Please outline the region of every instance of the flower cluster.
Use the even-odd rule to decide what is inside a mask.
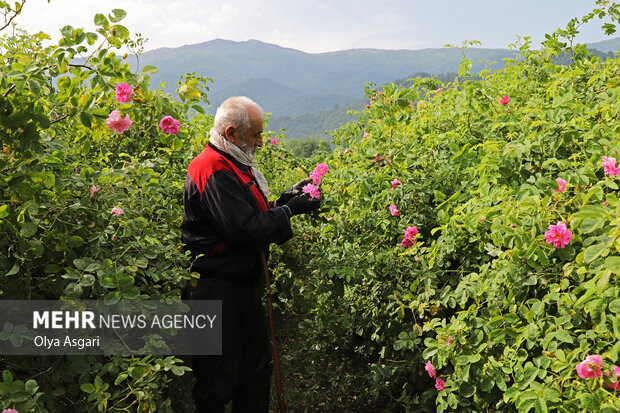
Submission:
[[[610,176],[619,175],[620,175],[620,167],[616,167],[616,159],[612,157],[608,157],[604,156],[603,159],[602,165],[604,169],[606,175]]]
[[[125,213],[123,209],[114,207],[110,212],[110,214],[119,216]]]
[[[310,197],[318,199],[320,198],[320,188],[316,185],[320,184],[322,178],[329,170],[328,166],[324,163],[321,163],[316,166],[314,171],[309,174],[315,184],[307,184],[302,188],[302,192],[310,195]]]
[[[327,165],[323,163],[321,163],[316,166],[314,171],[309,174],[310,178],[312,178],[315,184],[320,184],[321,180],[322,177],[327,173],[329,169]]]
[[[161,120],[159,124],[160,128],[164,133],[168,133],[174,135],[175,135],[179,132],[180,126],[180,122],[172,117],[173,116],[166,116],[161,119]]]
[[[576,370],[580,378],[585,379],[594,379],[602,377],[603,373],[602,371],[603,363],[603,358],[599,355],[589,355],[581,362],[576,365]],[[615,381],[607,384],[607,386],[616,390],[620,390],[620,367],[614,365],[613,372],[615,376]],[[606,372],[605,375],[610,376],[611,372]]]
[[[129,84],[125,83],[122,83],[118,84],[115,90],[116,98],[116,100],[120,103],[126,103],[130,102],[132,96],[133,90]]]
[[[130,120],[129,115],[122,117],[120,116],[120,112],[117,110],[113,110],[105,122],[106,126],[111,130],[121,134],[125,131],[129,129],[129,128],[133,122]]]
[[[437,377],[436,372],[433,365],[432,365],[431,361],[427,361],[425,365],[425,369],[431,378],[435,378],[436,379],[435,388],[439,391],[441,391],[445,389],[445,381]]]
[[[403,183],[398,180],[399,179],[395,179],[391,181],[392,189],[393,190],[394,190],[398,187],[397,186],[402,184]]]
[[[418,234],[418,230],[417,227],[413,226],[409,226],[405,231],[404,235],[404,239],[401,242],[404,248],[408,248],[414,245],[416,240],[415,239],[416,235]]]
[[[389,207],[390,214],[393,216],[399,216],[400,212],[395,204],[391,204]]]
[[[563,248],[571,241],[572,237],[572,232],[567,229],[567,224],[559,222],[555,225],[549,225],[548,230],[544,235],[547,243],[552,244],[557,248]]]
[[[132,124],[132,122],[128,113],[122,118],[119,110],[113,110],[105,121],[106,126],[111,130],[120,134],[128,130]],[[171,116],[164,116],[160,121],[159,126],[162,132],[175,135],[179,132],[180,126],[180,122]],[[131,101],[133,90],[129,84],[125,83],[119,83],[115,89],[115,97],[118,103],[128,103]]]
[[[556,193],[561,193],[565,190],[567,183],[564,179],[560,178],[557,178],[556,180],[556,184],[557,182],[559,188],[556,190],[553,191]]]
[[[318,199],[320,198],[320,190],[318,186],[311,184],[307,184],[302,188],[302,192],[305,193],[309,194],[310,197]]]

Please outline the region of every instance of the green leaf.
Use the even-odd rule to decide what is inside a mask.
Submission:
[[[611,256],[606,258],[604,265],[607,269],[617,274],[620,274],[620,257],[618,256]]]
[[[565,330],[558,330],[556,333],[556,338],[561,341],[565,343],[573,344],[574,340],[569,331]]]
[[[587,263],[591,262],[600,256],[608,247],[604,244],[596,244],[589,246],[584,252],[584,261]]]
[[[468,398],[466,397],[471,397],[475,392],[475,387],[471,384],[467,382],[463,382],[459,387],[459,394],[463,397]]]
[[[601,207],[597,206],[589,205],[585,205],[581,210],[574,214],[574,217],[584,219],[588,218],[595,219],[599,219],[601,220],[606,218],[606,213]]]
[[[154,66],[148,65],[146,66],[145,66],[143,70],[143,74],[154,74],[158,72],[158,68]]]
[[[86,393],[93,393],[95,390],[95,386],[91,383],[85,383],[80,386],[80,388],[81,390]]]
[[[495,382],[493,378],[487,375],[485,375],[482,379],[481,386],[481,388],[484,392],[488,392],[492,390],[495,384]]]
[[[120,25],[115,25],[110,28],[110,29],[114,35],[116,37],[119,39],[124,40],[128,38],[130,34],[129,30],[124,26]]]
[[[82,238],[79,236],[72,236],[67,240],[67,244],[71,247],[77,247],[81,246],[84,242],[83,238]]]
[[[82,111],[79,116],[80,118],[80,120],[85,127],[90,128],[92,127],[92,114],[88,112],[84,111]]]
[[[61,34],[66,38],[72,38],[73,30],[74,30],[72,26],[68,25],[65,25],[61,30]]]
[[[104,14],[99,13],[95,15],[94,22],[97,26],[101,26],[105,28],[105,29],[109,28],[109,24],[107,19]]]
[[[175,138],[172,143],[172,150],[175,151],[180,151],[183,147],[183,141],[178,138]]]
[[[192,108],[197,112],[204,115],[205,114],[205,110],[202,106],[198,105],[192,105]]]
[[[26,392],[30,395],[31,395],[35,394],[39,386],[38,386],[36,381],[32,379],[28,379],[30,380],[27,380],[24,387]]]
[[[593,395],[588,393],[582,393],[581,396],[581,403],[583,408],[589,411],[598,411],[599,407],[599,402],[597,398]]]
[[[23,225],[20,230],[20,234],[25,238],[28,238],[33,236],[37,231],[37,225],[31,222],[30,222],[23,224]]]
[[[58,79],[57,84],[59,89],[65,91],[63,90],[67,90],[71,85],[71,79],[67,76],[66,76]]]
[[[6,218],[9,214],[10,209],[8,204],[6,204],[0,206],[0,219]]]
[[[120,21],[126,17],[126,13],[124,10],[120,9],[113,9],[111,14],[109,15],[110,21],[115,23]]]
[[[548,411],[548,409],[546,401],[544,398],[538,398],[536,401],[535,405],[536,411],[538,413],[547,413]]]
[[[32,93],[38,97],[40,95],[41,91],[41,87],[39,83],[35,80],[29,80],[28,83],[30,89]]]

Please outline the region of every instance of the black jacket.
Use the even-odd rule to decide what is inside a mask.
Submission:
[[[181,239],[184,244],[184,249],[190,251],[193,258],[205,254],[194,261],[192,270],[200,273],[202,277],[236,280],[246,279],[251,280],[260,279],[262,273],[259,255],[259,248],[264,248],[266,252],[270,243],[282,244],[293,236],[287,211],[282,207],[267,208],[267,200],[259,188],[248,166],[241,164],[228,154],[208,145],[189,165],[183,193],[184,209],[183,221],[181,225]],[[248,184],[242,185],[241,179],[249,180]],[[258,197],[262,197],[263,202],[259,202]]]

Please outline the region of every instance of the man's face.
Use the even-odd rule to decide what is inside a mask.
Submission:
[[[250,107],[249,112],[250,124],[250,128],[246,131],[245,136],[235,131],[233,139],[230,139],[233,143],[243,151],[251,158],[255,157],[256,148],[263,145],[263,141],[262,134],[263,132],[264,118],[261,113],[257,109]]]

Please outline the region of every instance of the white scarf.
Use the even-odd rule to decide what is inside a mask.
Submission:
[[[261,190],[266,197],[269,197],[269,190],[268,183],[265,177],[256,167],[257,166],[254,160],[254,156],[246,153],[219,133],[212,128],[210,131],[210,143],[214,145],[218,149],[231,155],[236,160],[244,165],[249,166]]]

